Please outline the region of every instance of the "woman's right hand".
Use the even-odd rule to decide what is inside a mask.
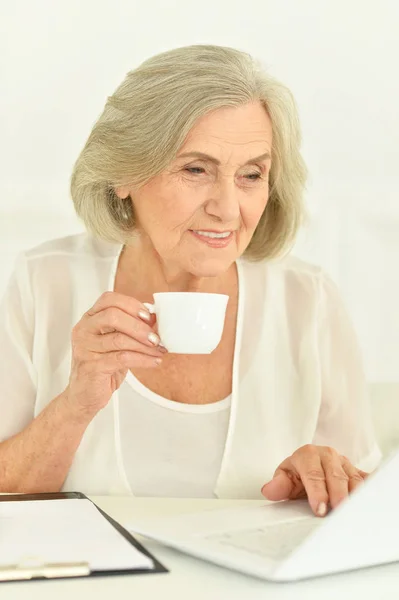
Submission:
[[[104,292],[92,308],[87,311],[72,330],[72,363],[69,383],[65,393],[72,410],[93,416],[108,403],[112,395],[120,386],[130,368],[156,368],[161,362],[162,357],[166,351],[160,343],[160,339],[152,327],[156,318],[150,314],[142,303],[132,297],[113,292]]]

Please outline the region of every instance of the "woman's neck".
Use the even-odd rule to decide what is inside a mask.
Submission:
[[[122,293],[129,293],[142,301],[151,300],[153,292],[193,292],[226,293],[234,284],[236,277],[235,264],[227,272],[215,277],[198,277],[162,260],[153,247],[146,247],[139,242],[124,247],[120,255],[115,284],[115,291]]]

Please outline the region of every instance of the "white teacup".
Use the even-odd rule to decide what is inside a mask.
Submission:
[[[162,342],[169,352],[187,354],[207,354],[212,352],[218,345],[222,336],[224,325],[226,309],[229,296],[221,294],[193,292],[166,292],[164,293],[154,293],[154,304],[144,303],[150,313],[156,314],[159,334]]]

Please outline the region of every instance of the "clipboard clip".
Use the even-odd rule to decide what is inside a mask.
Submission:
[[[36,559],[27,559],[15,565],[8,565],[0,566],[0,582],[8,581],[27,580],[39,578],[44,578],[49,579],[54,578],[73,577],[88,576],[91,572],[90,566],[87,562],[65,563],[43,563]]]

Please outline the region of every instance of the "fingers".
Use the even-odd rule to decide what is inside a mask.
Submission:
[[[358,473],[362,476],[363,480],[367,479],[369,477],[370,473],[364,472],[363,470],[359,469],[357,469]],[[346,460],[348,460],[347,458]]]
[[[356,489],[363,484],[365,479],[368,477],[368,473],[354,467],[346,457],[342,457],[342,465],[344,470],[348,477],[348,489],[349,493],[353,492]]]
[[[92,308],[87,311],[86,316],[91,317],[107,308],[116,307],[132,316],[137,315],[140,310],[142,310],[150,316],[145,306],[135,298],[115,292],[108,291],[103,293],[96,302]]]
[[[283,470],[279,468],[276,471],[272,480],[264,485],[261,491],[264,496],[269,500],[274,501],[278,501],[288,499],[297,499],[303,493],[304,489],[303,485],[300,479],[294,476],[292,472]]]
[[[342,458],[336,451],[331,448],[324,448],[322,454],[322,462],[326,478],[327,489],[331,508],[336,508],[340,502],[346,498],[349,492],[349,476],[342,466]]]
[[[326,516],[329,499],[329,496],[326,479],[326,475],[324,470],[319,451],[317,446],[308,445],[301,448],[292,455],[292,463],[303,484],[306,493],[312,510],[316,516]]]
[[[147,355],[157,357],[161,357],[166,353],[166,349],[161,346],[148,342],[144,344],[128,335],[116,331],[102,335],[87,334],[86,339],[86,350],[90,352],[95,352],[100,354],[115,351],[125,351],[140,352]]]
[[[326,475],[327,487],[329,494],[329,500],[331,508],[335,508],[353,491],[363,483],[368,474],[358,469],[345,457],[338,454],[333,448],[323,448],[322,461]]]
[[[158,367],[162,362],[162,358],[148,355],[142,353],[126,351],[118,351],[95,355],[91,361],[84,361],[79,364],[79,368],[78,375],[84,377],[88,374],[91,378],[97,374],[112,374],[118,371],[134,368],[151,368]]]
[[[325,475],[319,454],[316,446],[309,445],[303,447],[298,450],[290,457],[281,463],[276,471],[277,477],[277,483],[274,479],[262,488],[262,493],[270,500],[296,499],[302,497],[307,496],[311,507],[315,515],[320,516],[324,516],[327,512],[327,507],[329,498],[327,488]],[[285,481],[280,477],[281,473],[285,473]],[[287,480],[289,480],[291,485],[289,486]],[[283,494],[288,491],[287,495]]]
[[[290,457],[281,463],[275,473],[273,480],[263,486],[262,491],[263,495],[270,500],[295,499],[307,495],[311,508],[316,516],[324,516],[327,512],[328,505],[334,508],[365,480],[368,474],[354,467],[347,458],[340,455],[332,448],[307,445],[299,449]]]
[[[87,332],[96,335],[118,332],[134,339],[149,347],[158,346],[160,342],[160,338],[153,330],[150,326],[141,319],[128,314],[121,309],[116,307],[108,307],[96,313],[85,321],[84,325]]]
[[[96,303],[82,318],[72,331],[72,341],[74,364],[78,366],[79,372],[83,373],[87,370],[93,373],[110,373],[128,368],[150,368],[159,365],[164,354],[167,350],[162,346],[160,338],[150,325],[153,318],[139,301],[130,297],[112,292],[107,292],[102,295]]]

